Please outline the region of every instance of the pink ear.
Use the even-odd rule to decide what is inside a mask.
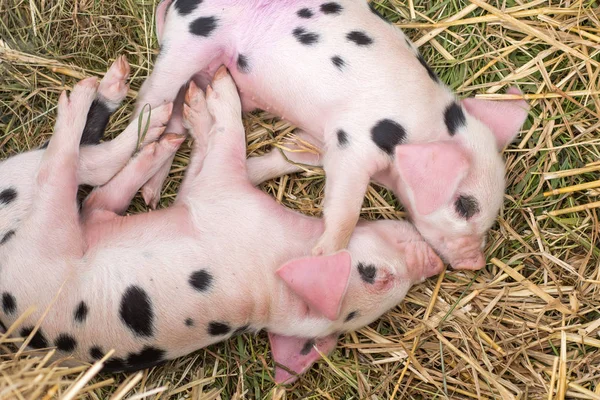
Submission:
[[[158,42],[161,43],[162,37],[164,30],[164,23],[165,25],[167,11],[169,7],[173,0],[162,0],[159,4],[156,9],[156,27]]]
[[[526,101],[522,100],[494,101],[475,99],[477,98],[466,98],[462,102],[468,113],[481,121],[491,129],[496,138],[498,149],[501,150],[507,145],[513,141],[527,117],[529,105]],[[517,87],[511,87],[506,93],[516,95],[522,95],[522,93]]]
[[[432,213],[452,199],[461,181],[467,174],[470,164],[466,154],[459,144],[451,141],[442,141],[420,144],[408,144],[397,146],[395,162],[404,184],[408,185],[413,194],[416,208],[419,213],[425,215]]]
[[[337,343],[338,334],[333,334],[326,337],[313,340],[306,338],[299,338],[274,334],[269,332],[268,334],[274,361],[278,364],[297,374],[295,375],[276,365],[275,368],[275,382],[279,384],[284,383],[290,384],[297,380],[297,375],[302,374],[312,366],[321,356],[314,348],[315,345],[320,352],[326,355],[330,353],[335,347]]]
[[[302,258],[290,261],[280,268],[277,273],[296,294],[313,309],[317,311],[332,321],[338,318],[343,297],[348,287],[351,265],[351,258],[348,251],[342,251],[332,255]]]

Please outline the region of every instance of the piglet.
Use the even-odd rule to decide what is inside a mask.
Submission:
[[[168,162],[184,139],[171,133],[147,145],[112,179],[92,192],[78,211],[76,199],[83,150],[79,146],[88,111],[98,93],[95,79],[86,79],[77,84],[69,97],[63,93],[59,100],[55,132],[33,171],[30,207],[22,217],[17,234],[0,246],[0,291],[4,300],[0,318],[9,330],[29,337],[32,348],[56,346],[59,355],[92,362],[103,357],[110,348],[116,351],[104,366],[109,371],[127,371],[146,368],[247,331],[268,330],[275,358],[283,367],[276,372],[277,381],[293,380],[292,372],[303,372],[319,356],[311,340],[324,352],[333,349],[338,333],[361,328],[400,302],[413,284],[439,272],[443,263],[409,223],[400,221],[360,221],[346,250],[324,257],[310,257],[310,250],[324,230],[323,221],[287,209],[253,186],[247,174],[245,137],[241,117],[241,104],[234,82],[224,68],[218,71],[206,95],[191,83],[184,107],[184,122],[195,139],[192,158],[174,205],[167,209],[121,217],[138,189]],[[16,328],[14,324],[18,316],[32,305],[38,308]]]
[[[456,269],[477,269],[486,265],[483,254],[484,236],[495,220],[503,201],[504,186],[504,164],[500,152],[517,134],[527,115],[527,104],[521,100],[495,102],[470,99],[459,100],[440,80],[404,34],[386,21],[364,0],[294,0],[278,1],[256,0],[162,0],[157,9],[157,29],[161,50],[153,71],[141,88],[136,108],[138,113],[146,103],[155,106],[175,100],[180,89],[190,78],[204,85],[221,63],[230,69],[241,94],[245,110],[260,108],[281,116],[304,130],[303,139],[323,149],[322,158],[300,153],[288,153],[287,159],[278,152],[249,160],[249,173],[253,182],[300,170],[286,160],[324,166],[327,178],[323,210],[325,228],[321,237],[313,246],[312,254],[331,254],[345,248],[357,221],[369,181],[373,180],[393,190],[404,205],[418,230],[443,258]],[[162,182],[168,171],[166,167],[142,189],[148,204],[156,205]],[[184,133],[179,114],[175,112],[166,131]],[[508,93],[519,94],[517,88]]]

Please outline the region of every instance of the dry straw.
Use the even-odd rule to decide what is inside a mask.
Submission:
[[[165,399],[170,398],[219,399],[600,399],[600,323],[598,223],[600,154],[600,5],[599,1],[555,0],[408,0],[375,0],[375,7],[395,25],[404,26],[443,81],[449,84],[460,96],[473,95],[500,100],[514,97],[503,94],[510,85],[518,84],[532,105],[531,115],[516,143],[506,151],[508,188],[502,212],[488,239],[488,266],[478,273],[448,271],[413,288],[403,303],[367,328],[341,338],[339,349],[290,388],[284,389],[273,386],[270,359],[265,335],[239,337],[142,373],[126,375],[94,375],[99,365],[68,369],[48,361],[51,352],[17,352],[22,340],[0,337],[0,398]],[[55,117],[55,106],[59,92],[83,76],[100,75],[119,54],[126,54],[132,65],[132,90],[128,102],[114,117],[108,135],[114,135],[125,127],[136,91],[151,68],[157,49],[153,24],[154,0],[0,0],[0,158],[31,149],[48,139]],[[317,169],[264,184],[262,188],[290,208],[318,216],[323,194],[323,171]],[[293,127],[266,113],[255,113],[245,117],[250,155],[254,156],[293,140]],[[363,210],[364,218],[396,218],[403,215],[393,195],[375,186],[368,191]],[[184,146],[175,159],[172,173],[163,191],[163,207],[171,202],[189,159],[189,148]],[[129,211],[146,211],[138,198]]]

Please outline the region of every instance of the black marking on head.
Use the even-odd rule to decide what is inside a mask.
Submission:
[[[208,329],[208,333],[212,336],[218,336],[228,334],[231,330],[231,328],[227,323],[217,322],[214,321],[209,323]]]
[[[90,348],[89,354],[93,360],[98,360],[104,357],[104,353],[102,349],[98,346],[92,346],[94,347]]]
[[[207,291],[211,287],[213,279],[212,275],[204,269],[193,272],[191,275],[188,282],[196,290],[202,292]]]
[[[475,197],[468,195],[460,195],[455,202],[455,209],[458,214],[463,218],[468,220],[480,211],[479,204]]]
[[[194,326],[194,320],[191,318],[186,318],[185,323],[186,326],[190,327]]]
[[[232,335],[234,335],[233,336],[242,334],[248,332],[250,328],[250,325],[244,325],[235,330]]]
[[[13,188],[9,188],[0,192],[0,205],[7,205],[13,202],[17,197],[17,193],[15,189]]]
[[[103,371],[108,372],[116,372],[125,371],[126,367],[125,366],[125,362],[122,358],[116,357],[112,357],[107,360],[104,365]]]
[[[0,245],[4,245],[6,243],[11,239],[14,237],[16,232],[13,230],[11,230],[7,232],[0,241]]]
[[[405,141],[406,137],[406,130],[398,123],[389,119],[383,119],[376,124],[372,129],[371,134],[372,139],[378,147],[389,155],[392,156],[394,152],[394,148]]]
[[[450,136],[454,135],[460,127],[465,126],[466,122],[466,118],[461,106],[457,102],[453,102],[446,107],[444,114],[444,120]]]
[[[248,73],[249,71],[249,67],[248,60],[246,56],[242,54],[239,54],[237,62],[237,66],[239,71],[244,73]]]
[[[303,8],[297,11],[297,15],[301,18],[308,19],[312,17],[313,16],[313,12],[309,9],[307,8]]]
[[[2,296],[2,306],[5,314],[13,314],[16,310],[17,306],[16,305],[16,301],[15,297],[11,294],[7,292],[4,292]]]
[[[300,352],[301,355],[305,356],[309,354],[313,348],[314,344],[315,346],[315,340],[313,339],[311,339],[307,341],[303,347]]]
[[[377,271],[376,267],[372,264],[366,265],[362,263],[359,263],[357,267],[361,278],[363,281],[369,284],[374,284]]]
[[[148,337],[153,335],[153,321],[154,317],[151,302],[146,292],[140,287],[132,285],[127,288],[122,298],[120,308],[120,317],[123,322],[132,332],[138,336]]]
[[[74,351],[77,346],[77,343],[74,337],[68,334],[60,334],[56,339],[54,343],[57,348],[62,351],[66,352],[70,352]]]
[[[345,322],[348,322],[352,320],[358,316],[358,311],[353,311],[349,313],[345,319]]]
[[[346,37],[349,41],[351,41],[360,46],[368,46],[372,44],[373,43],[373,39],[368,36],[365,32],[361,31],[352,31],[347,34]]]
[[[331,59],[333,64],[340,70],[343,70],[343,68],[345,65],[345,61],[339,56],[333,56]]]
[[[201,17],[196,19],[190,23],[189,29],[190,33],[194,34],[194,35],[202,37],[206,37],[210,36],[213,31],[217,28],[217,18],[210,16],[212,17]]]
[[[379,17],[381,19],[386,22],[390,22],[374,7],[374,2],[372,1],[370,2],[369,3],[369,7],[372,13]]]
[[[327,2],[329,3],[325,3],[321,4],[320,9],[322,13],[327,14],[336,14],[334,15],[340,14],[343,8],[339,3],[333,2]]]
[[[99,143],[103,136],[111,115],[113,111],[102,101],[96,98],[91,105],[87,115],[86,124],[80,140],[80,145],[93,145]]]
[[[177,0],[174,4],[175,9],[177,9],[180,15],[184,16],[189,14],[193,12],[203,1],[204,0]]]
[[[48,343],[40,327],[33,336],[29,344],[32,348],[39,349],[48,347]],[[32,333],[34,328],[33,326],[28,326],[30,327],[25,327],[21,329],[20,333],[21,337],[26,338]]]
[[[85,302],[81,301],[76,308],[74,312],[74,319],[76,322],[83,323],[87,317],[88,312],[89,310]]]
[[[434,82],[439,83],[439,79],[438,77],[432,69],[427,63],[421,54],[420,53],[417,57],[419,61],[422,65],[427,71],[430,77]]]
[[[348,140],[348,136],[346,132],[343,130],[341,129],[337,131],[337,135],[338,143],[339,147],[343,147],[342,148],[347,146],[349,141]]]
[[[163,362],[166,353],[164,350],[151,346],[146,346],[138,353],[129,353],[127,359],[127,363],[130,368],[143,369],[151,367]]]
[[[298,27],[293,30],[293,34],[296,39],[301,43],[305,45],[312,45],[318,42],[319,38],[319,35],[315,33],[311,32],[307,32],[304,28],[300,27]]]

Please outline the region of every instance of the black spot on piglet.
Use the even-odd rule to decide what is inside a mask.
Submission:
[[[180,15],[184,16],[189,14],[193,12],[203,1],[204,0],[176,0],[175,5],[174,3],[175,10],[176,8]]]
[[[360,46],[367,46],[372,44],[373,43],[373,39],[371,38],[365,33],[361,31],[352,31],[347,34],[346,37],[348,40]]]
[[[342,11],[343,7],[338,3],[334,2],[330,2],[326,3],[323,3],[320,7],[321,12],[325,14],[338,14]]]
[[[359,263],[357,267],[362,280],[367,283],[370,284],[374,284],[377,271],[376,267],[373,265],[366,265],[362,263]]]
[[[81,137],[80,144],[85,145],[91,145],[98,144],[103,136],[111,115],[113,111],[101,100],[97,99],[93,101],[88,112],[85,127]]]
[[[466,118],[461,106],[457,102],[453,102],[445,108],[444,116],[444,120],[450,136],[454,136],[458,129],[466,124]]]
[[[190,23],[189,29],[190,33],[194,34],[194,35],[202,37],[206,37],[210,36],[213,31],[217,28],[217,18],[210,16],[212,17],[201,17],[197,19]]]
[[[98,346],[93,346],[90,350],[89,352],[91,357],[93,360],[97,360],[101,359],[104,355],[104,353],[102,349]]]
[[[16,301],[15,297],[11,294],[7,292],[4,292],[2,296],[2,306],[5,314],[13,314],[16,310]]]
[[[13,202],[17,197],[17,193],[15,189],[13,188],[9,188],[0,192],[0,205],[7,205]]]
[[[312,17],[313,16],[313,12],[309,9],[307,8],[303,8],[297,11],[297,15],[301,18],[308,19]]]
[[[193,272],[191,275],[188,282],[196,290],[202,292],[207,291],[211,286],[213,279],[212,275],[204,269]]]
[[[89,311],[87,306],[85,302],[81,301],[78,305],[74,312],[74,319],[75,321],[80,323],[84,322],[87,317],[88,311]]]
[[[339,56],[333,56],[331,59],[333,64],[340,70],[342,70],[345,65],[345,61]]]
[[[344,147],[348,144],[348,137],[347,133],[343,130],[339,129],[337,133],[338,145],[343,148]]]
[[[239,71],[244,73],[248,73],[249,71],[249,66],[248,62],[247,57],[242,54],[239,54],[237,62],[237,66]]]
[[[71,352],[76,349],[77,344],[76,340],[70,335],[66,334],[62,334],[57,337],[55,341],[55,345],[58,349],[59,350],[67,352]]]
[[[48,347],[48,343],[40,327],[33,336],[29,344],[32,348],[39,349]],[[25,327],[21,329],[20,333],[21,337],[26,338],[32,333],[34,328],[33,326],[28,326],[30,327]]]
[[[214,321],[209,323],[208,329],[208,333],[212,336],[218,336],[228,334],[231,330],[231,328],[227,323],[217,322]]]
[[[358,316],[358,311],[353,311],[349,313],[345,319],[345,322],[348,322],[352,320]]]
[[[139,369],[143,369],[151,367],[156,365],[164,361],[165,351],[161,349],[154,347],[150,346],[146,346],[138,353],[132,353],[128,354],[127,361],[129,368]]]
[[[138,336],[143,336],[148,337],[153,335],[153,314],[152,305],[148,295],[143,289],[137,286],[129,286],[126,290],[122,298],[120,308],[120,316],[125,325],[134,333]]]
[[[372,129],[371,135],[374,142],[378,147],[389,155],[393,155],[394,149],[397,145],[403,143],[406,137],[406,131],[401,125],[396,122],[389,119],[385,119],[378,122]]]
[[[6,243],[15,236],[15,232],[14,230],[10,230],[4,235],[0,241],[0,245],[4,245]]]
[[[458,214],[465,219],[469,219],[480,211],[479,204],[476,199],[472,196],[468,195],[460,195],[455,202],[455,208]]]
[[[319,35],[315,33],[311,32],[307,32],[304,28],[300,27],[298,27],[293,30],[293,34],[296,39],[301,43],[305,45],[312,45],[317,42],[318,42],[319,38]]]
[[[300,352],[300,354],[305,356],[309,354],[313,348],[313,347],[315,344],[315,340],[313,339],[309,340],[308,340],[303,347]]]

